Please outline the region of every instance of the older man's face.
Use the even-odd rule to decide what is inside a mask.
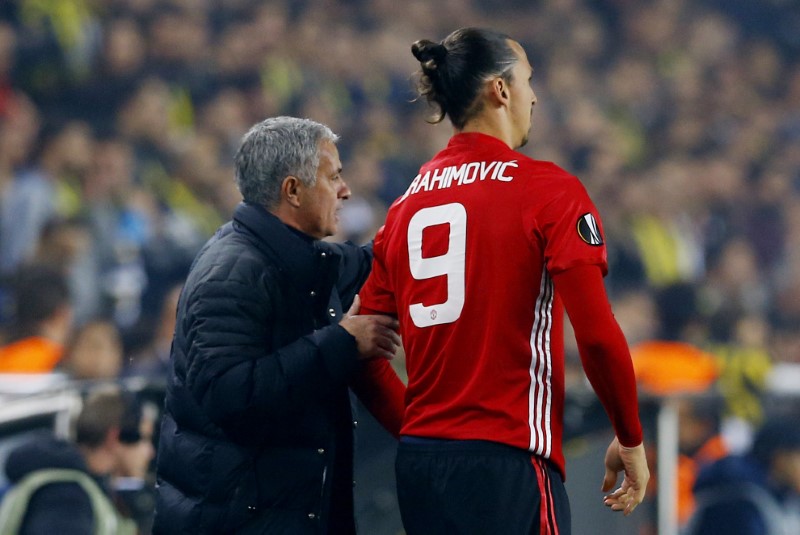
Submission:
[[[342,206],[342,200],[349,198],[351,192],[341,175],[342,168],[337,147],[332,141],[324,140],[320,143],[319,150],[320,160],[315,185],[311,187],[303,187],[301,197],[300,230],[318,239],[333,235],[337,232],[339,220],[338,213]]]

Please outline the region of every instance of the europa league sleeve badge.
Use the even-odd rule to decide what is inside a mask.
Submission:
[[[581,239],[586,243],[592,246],[600,246],[604,244],[597,222],[591,213],[586,213],[579,218],[577,222],[577,232]]]

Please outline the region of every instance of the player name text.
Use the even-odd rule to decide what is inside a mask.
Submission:
[[[507,174],[508,167],[518,168],[517,161],[474,162],[465,163],[458,166],[451,166],[429,170],[416,176],[403,196],[402,199],[422,191],[431,191],[435,189],[442,189],[454,186],[460,186],[487,180],[506,182],[512,181],[514,177]]]

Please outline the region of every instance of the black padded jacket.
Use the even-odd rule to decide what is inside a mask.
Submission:
[[[262,207],[243,203],[237,207],[232,221],[220,228],[195,259],[179,300],[157,462],[157,499],[154,532],[165,534],[200,533],[354,534],[352,465],[354,425],[347,382],[357,363],[356,340],[338,324],[370,270],[372,256],[371,247],[317,241],[290,229]]]

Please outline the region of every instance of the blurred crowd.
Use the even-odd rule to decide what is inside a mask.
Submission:
[[[196,251],[240,201],[232,177],[232,155],[247,127],[270,115],[297,115],[326,123],[341,135],[340,151],[353,196],[345,205],[341,237],[361,242],[371,239],[392,200],[402,192],[419,165],[445,144],[451,128],[426,124],[432,110],[413,99],[411,42],[421,38],[440,39],[459,26],[481,25],[507,32],[525,45],[534,68],[533,85],[538,97],[526,155],[555,162],[581,178],[602,214],[611,265],[608,286],[619,321],[632,345],[651,340],[681,341],[720,355],[743,355],[767,362],[800,362],[800,241],[791,230],[800,223],[800,32],[800,8],[796,2],[777,0],[556,0],[545,2],[470,0],[340,0],[13,0],[0,3],[0,314],[6,345],[30,334],[16,305],[47,286],[23,281],[48,270],[68,284],[70,314],[61,336],[66,355],[58,366],[79,367],[80,345],[103,346],[115,355],[104,374],[163,373],[176,292]]]
[[[273,115],[305,116],[329,125],[339,134],[344,176],[354,193],[342,214],[341,239],[368,242],[383,221],[387,207],[452,133],[448,124],[428,125],[432,110],[414,99],[412,41],[423,38],[439,40],[459,26],[479,25],[502,30],[522,42],[534,67],[533,86],[538,98],[526,155],[555,162],[582,179],[602,215],[611,268],[607,282],[615,313],[629,341],[643,390],[656,395],[719,385],[728,413],[755,424],[761,419],[761,392],[771,365],[800,363],[800,231],[800,148],[800,4],[791,0],[441,0],[4,0],[0,2],[0,372],[63,372],[75,379],[111,379],[134,375],[160,379],[166,372],[178,292],[195,253],[241,200],[233,182],[232,156],[249,126]],[[681,453],[699,465],[705,445],[717,435],[722,408],[714,406],[709,429],[680,442]],[[580,366],[573,346],[573,382],[580,385]],[[683,429],[694,429],[691,416],[682,415]],[[690,490],[696,468],[680,484]]]

